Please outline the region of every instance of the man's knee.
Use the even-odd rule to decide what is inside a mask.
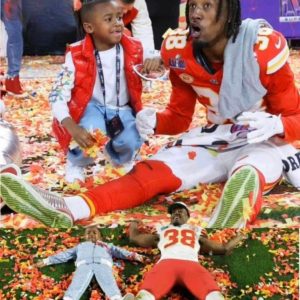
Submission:
[[[138,181],[143,188],[147,191],[147,197],[150,198],[160,193],[168,193],[173,192],[181,186],[181,180],[174,175],[172,171],[164,162],[153,160],[147,160],[137,164],[132,170],[129,174]]]

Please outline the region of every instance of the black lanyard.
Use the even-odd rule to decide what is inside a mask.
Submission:
[[[104,105],[105,109],[104,116],[105,120],[107,120],[106,107],[106,96],[105,85],[103,69],[100,57],[99,51],[97,49],[95,55],[96,56],[96,60],[98,73],[99,78],[104,101]],[[117,116],[119,112],[119,103],[120,83],[121,64],[120,57],[120,45],[116,43],[116,84],[117,104]]]

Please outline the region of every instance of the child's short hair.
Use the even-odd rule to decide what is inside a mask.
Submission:
[[[80,16],[82,21],[85,21],[88,15],[93,9],[95,6],[96,5],[102,3],[107,3],[112,1],[114,0],[83,0],[82,2],[82,6],[80,10]]]
[[[85,228],[85,233],[86,233],[91,230],[96,230],[100,233],[99,227],[96,225],[92,225]]]
[[[85,31],[83,27],[83,22],[87,20],[87,16],[92,10],[96,4],[103,3],[107,3],[115,0],[81,0],[81,5],[80,9],[74,12],[75,19],[77,24],[77,38],[79,39],[83,39],[85,35]]]

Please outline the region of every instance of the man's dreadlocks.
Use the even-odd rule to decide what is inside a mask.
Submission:
[[[229,38],[233,35],[233,42],[235,42],[237,36],[239,31],[239,28],[241,24],[241,9],[240,0],[219,0],[217,15],[216,20],[217,21],[219,20],[223,7],[224,1],[228,2],[227,3],[228,19],[227,33],[227,37]],[[187,28],[189,27],[189,4],[190,0],[188,0],[186,5],[185,16],[186,16]]]

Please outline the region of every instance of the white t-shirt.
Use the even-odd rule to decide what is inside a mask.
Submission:
[[[75,68],[71,53],[69,51],[65,57],[65,61],[50,94],[49,98],[51,105],[53,116],[60,122],[65,118],[70,116],[69,109],[67,104],[71,99],[71,92],[74,86],[75,78]],[[106,107],[117,109],[116,84],[116,46],[108,50],[99,52],[103,70],[105,86],[106,97],[105,101]],[[121,64],[120,73],[120,86],[119,103],[120,109],[128,108],[129,97],[127,85],[124,68],[124,52],[122,47],[120,44],[120,60]],[[95,84],[93,90],[92,98],[98,101],[104,106],[103,94],[101,89],[100,80],[97,71]]]

